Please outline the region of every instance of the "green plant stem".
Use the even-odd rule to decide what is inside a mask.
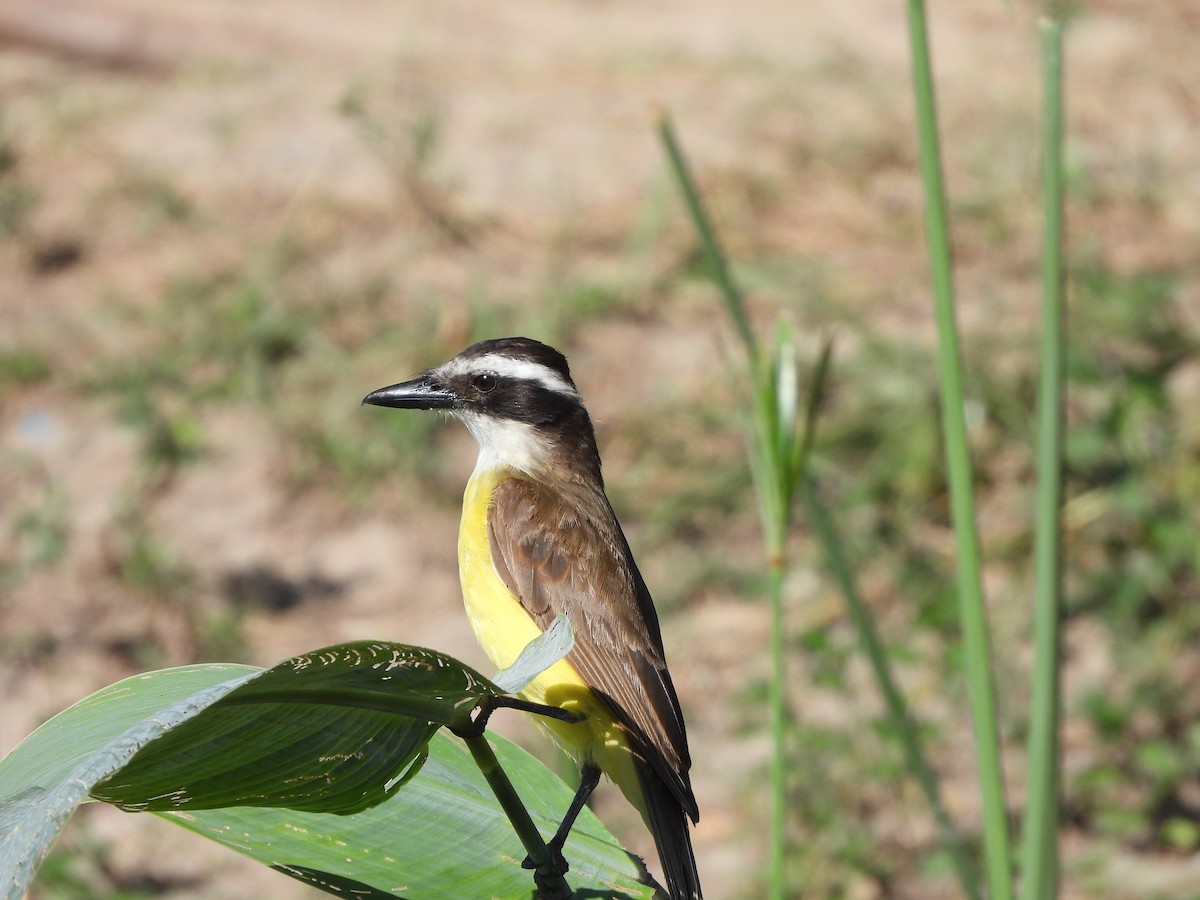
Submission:
[[[801,492],[811,522],[828,560],[828,564],[846,600],[849,613],[885,701],[891,721],[900,739],[907,765],[925,794],[939,828],[943,845],[948,852],[965,894],[973,900],[980,899],[977,874],[960,834],[942,801],[936,778],[924,752],[919,730],[893,677],[886,649],[879,637],[870,611],[862,600],[843,552],[840,538],[827,508],[821,500],[811,479],[804,476],[801,482]]]
[[[1043,189],[1044,223],[1042,264],[1043,314],[1036,453],[1037,486],[1035,505],[1034,560],[1035,596],[1033,615],[1035,653],[1032,708],[1028,744],[1029,788],[1024,820],[1021,895],[1026,900],[1055,897],[1057,890],[1057,847],[1059,774],[1060,656],[1061,533],[1060,526],[1062,461],[1064,366],[1062,127],[1063,123],[1062,70],[1062,23],[1051,19],[1043,25]]]
[[[958,597],[963,632],[964,662],[975,737],[977,769],[983,806],[983,840],[986,876],[991,900],[1010,900],[1012,893],[1008,831],[981,572],[981,562],[972,489],[972,476],[967,442],[960,352],[955,318],[951,252],[941,168],[938,129],[923,0],[907,0],[920,157],[925,200],[927,233],[939,342],[939,370],[942,388],[942,413],[952,513],[958,553]]]
[[[564,877],[549,871],[550,856],[546,845],[539,831],[495,755],[485,735],[463,738],[476,763],[510,821],[538,874],[539,896],[547,900],[569,900],[572,892]]]
[[[786,758],[787,708],[783,587],[787,571],[786,560],[778,555],[768,566],[768,588],[771,623],[771,676],[769,682],[769,723],[773,749],[770,764],[770,781],[773,801],[771,811],[771,849],[768,873],[769,895],[773,900],[782,900],[786,893],[785,887],[787,784]]]
[[[785,864],[787,856],[787,739],[788,727],[787,704],[786,648],[784,618],[784,588],[788,567],[786,543],[790,524],[790,502],[787,497],[780,454],[776,452],[773,396],[769,390],[770,380],[760,377],[753,406],[753,429],[750,433],[750,452],[766,552],[767,586],[770,621],[770,676],[768,680],[768,723],[772,744],[769,772],[771,789],[770,848],[768,863],[768,897],[772,900],[783,900],[786,894]]]
[[[660,113],[657,128],[694,224],[697,229],[706,256],[728,312],[743,343],[753,369],[757,369],[760,353],[741,295],[732,279],[725,255],[721,249],[685,158],[677,141],[669,117]]]

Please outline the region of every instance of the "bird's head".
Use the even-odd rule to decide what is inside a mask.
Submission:
[[[552,467],[600,469],[591,422],[569,372],[566,358],[554,348],[530,338],[514,337],[477,342],[446,362],[411,380],[381,388],[368,394],[362,403],[395,408],[443,411],[464,421],[480,448],[479,469],[503,464],[532,475],[543,474]]]

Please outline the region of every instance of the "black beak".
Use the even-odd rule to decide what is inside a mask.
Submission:
[[[460,400],[456,395],[437,386],[427,374],[412,380],[381,388],[370,393],[363,399],[362,403],[391,408],[431,410],[431,409],[446,410],[457,408]]]

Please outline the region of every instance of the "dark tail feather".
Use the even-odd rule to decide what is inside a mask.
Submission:
[[[691,841],[689,822],[680,801],[651,766],[643,764],[637,766],[648,826],[654,838],[660,861],[666,877],[668,894],[672,900],[702,900],[702,892]]]

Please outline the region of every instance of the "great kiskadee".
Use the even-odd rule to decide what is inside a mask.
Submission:
[[[558,707],[583,717],[575,723],[539,717],[555,739],[581,766],[580,789],[550,847],[560,852],[574,818],[604,771],[638,810],[654,838],[672,900],[702,897],[687,819],[698,821],[698,807],[689,779],[690,760],[681,708],[666,664],[658,620],[652,600],[605,493],[593,427],[561,352],[528,337],[481,341],[415,379],[375,390],[363,402],[386,407],[443,411],[464,422],[480,448],[477,463],[466,487],[458,544],[460,576],[468,618],[481,645],[495,666],[504,668],[562,612],[568,617],[576,636],[572,652],[529,684],[520,696],[531,702]]]

